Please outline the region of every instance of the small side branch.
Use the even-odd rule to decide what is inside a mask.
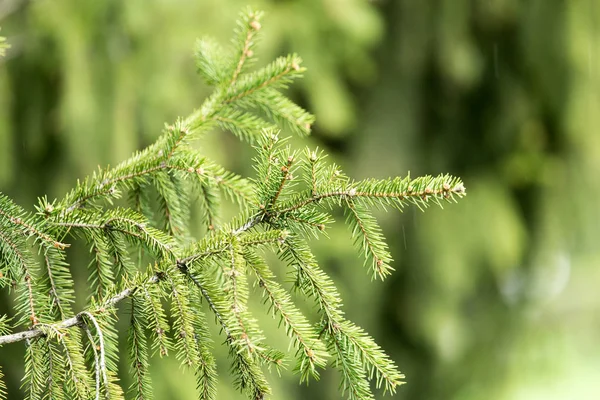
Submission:
[[[191,280],[194,285],[199,289],[201,293],[208,303],[209,307],[219,322],[222,328],[226,335],[228,340],[232,340],[232,335],[227,326],[225,322],[224,318],[219,311],[216,305],[211,298],[208,292],[200,282],[189,270],[186,265],[182,263],[178,263],[178,267],[181,273]]]
[[[312,203],[317,203],[323,199],[335,197],[342,198],[359,198],[382,199],[394,199],[400,201],[406,200],[412,198],[419,198],[425,200],[432,196],[442,196],[448,199],[452,194],[456,194],[460,196],[464,195],[465,191],[464,185],[460,184],[454,187],[450,187],[445,184],[442,188],[435,190],[429,188],[419,191],[414,191],[409,187],[406,191],[398,192],[379,192],[375,193],[358,191],[352,188],[347,190],[340,190],[314,195],[299,202],[283,209],[276,210],[276,212],[281,214],[286,213],[300,209]]]
[[[257,19],[252,19],[249,24],[241,54],[241,55],[231,80],[231,85],[235,84],[236,81],[241,72],[247,58],[252,56],[252,50],[250,49],[253,37],[256,32],[260,29],[261,25]]]
[[[12,216],[5,212],[0,208],[0,214],[9,220],[12,224],[17,225],[23,227],[24,231],[28,233],[38,237],[45,242],[49,243],[55,248],[63,250],[71,245],[54,240],[53,238],[37,229],[32,225],[27,223],[21,218]]]

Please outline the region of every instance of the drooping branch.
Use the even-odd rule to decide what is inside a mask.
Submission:
[[[187,264],[202,258],[213,256],[229,251],[229,244],[224,244],[222,248],[214,249],[196,253],[183,259],[177,260],[177,265],[180,271],[198,287],[211,306],[211,308],[216,314],[217,310],[205,291],[196,278],[187,271]],[[145,284],[130,287],[125,289],[106,300],[99,308],[108,309],[112,308],[125,299],[129,297],[145,285],[158,283],[160,280],[159,274],[155,274],[147,280]],[[34,327],[26,331],[0,336],[0,346],[21,341],[35,339],[45,335],[45,330]],[[65,319],[57,323],[44,325],[52,329],[63,330],[82,325],[81,317],[83,312],[89,314],[89,311],[82,311],[73,317]],[[262,240],[255,240],[251,242],[243,242],[245,245],[254,246],[270,242],[274,240],[266,238]],[[253,217],[239,228],[232,230],[239,233],[246,231],[255,217]],[[103,226],[92,225],[92,228],[103,228]],[[281,235],[280,231],[273,231],[279,235]]]
[[[133,297],[132,316],[131,361],[138,380],[131,390],[139,399],[152,392],[146,373],[151,350],[165,357],[172,349],[182,364],[196,369],[200,394],[208,400],[215,399],[216,368],[211,361],[210,340],[200,302],[203,298],[226,336],[236,386],[254,399],[262,399],[271,390],[260,366],[282,366],[283,353],[269,347],[250,309],[248,271],[252,271],[272,314],[278,317],[295,349],[300,382],[317,377],[331,355],[342,374],[341,390],[353,400],[371,399],[370,380],[392,392],[402,383],[403,375],[367,333],[345,318],[337,289],[311,252],[306,237],[322,237],[327,225],[333,221],[332,207],[343,207],[354,238],[382,278],[393,268],[387,265],[391,258],[382,231],[370,210],[374,207],[401,209],[410,204],[423,208],[465,196],[465,189],[460,179],[449,176],[352,181],[333,164],[327,166],[322,152],[306,150],[304,159],[278,136],[278,127],[285,127],[302,137],[309,133],[315,118],[279,91],[303,73],[298,55],[284,56],[250,73],[261,14],[248,10],[238,24],[236,47],[231,53],[208,40],[199,41],[196,57],[199,71],[215,89],[198,110],[168,126],[156,142],[115,167],[102,169],[80,182],[61,201],[41,199],[35,215],[27,213],[0,194],[0,285],[18,285],[17,310],[23,326],[31,319],[31,329],[9,334],[9,325],[0,318],[0,345],[30,340],[24,380],[30,384],[32,394],[45,390],[62,391],[76,398],[89,398],[93,391],[90,367],[95,366],[96,399],[103,393],[112,398],[123,398],[115,379],[118,357],[114,310],[123,300]],[[210,161],[199,152],[193,141],[213,126],[228,130],[241,139],[256,145],[256,179],[245,179]],[[64,237],[77,234],[91,245],[96,263],[89,276],[94,296],[79,314],[68,318],[74,297],[74,282],[67,269]],[[288,291],[276,278],[259,248],[272,251],[295,272],[298,291],[315,302],[321,319],[315,326],[303,316]],[[188,226],[191,203],[200,197],[202,214],[208,230],[204,238],[195,241]],[[218,218],[222,196],[239,206],[239,214],[228,225]],[[68,359],[54,358],[54,339],[63,344]],[[31,248],[43,250],[45,268],[39,268]],[[129,194],[132,208],[112,202],[124,194]],[[87,334],[90,347],[82,346],[81,333]],[[149,256],[157,262],[148,266]],[[69,375],[73,382],[61,381]],[[48,370],[51,378],[42,377]]]

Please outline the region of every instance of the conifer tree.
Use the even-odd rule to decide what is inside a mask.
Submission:
[[[195,372],[199,399],[215,399],[217,375],[207,320],[215,317],[229,351],[229,360],[237,387],[252,399],[262,399],[271,392],[262,367],[284,368],[286,354],[268,344],[248,302],[250,296],[261,296],[290,339],[300,383],[319,378],[320,371],[329,364],[340,370],[340,390],[348,399],[372,399],[371,380],[385,392],[395,393],[405,376],[366,332],[344,317],[341,299],[331,278],[321,269],[309,246],[309,238],[326,239],[335,209],[341,209],[371,278],[384,280],[393,270],[386,241],[371,209],[399,209],[412,205],[422,208],[462,198],[466,191],[460,179],[448,175],[358,180],[350,179],[318,149],[295,150],[280,132],[282,127],[300,136],[308,136],[315,118],[281,92],[304,72],[299,55],[280,57],[261,69],[252,70],[262,13],[248,10],[240,16],[231,48],[225,48],[209,38],[198,40],[195,54],[199,74],[215,89],[198,110],[166,127],[155,143],[114,167],[102,168],[81,181],[61,199],[40,198],[33,214],[0,193],[0,288],[14,294],[13,315],[0,315],[0,346],[26,341],[24,387],[28,399],[153,398],[148,369],[151,355],[175,356],[185,368]],[[202,154],[195,144],[213,128],[226,129],[255,148],[255,176],[247,178],[232,173]],[[74,309],[75,299],[86,295],[76,291],[65,250],[77,239],[88,244],[90,255],[88,284],[90,293],[84,309]],[[117,352],[116,308],[129,302],[128,355]],[[200,200],[206,235],[195,239],[188,228],[191,201]],[[310,321],[293,302],[290,291],[297,291],[316,305],[318,320]],[[117,360],[127,357],[134,383],[129,387],[121,387],[117,378]],[[274,257],[287,266],[293,287],[286,287],[268,265]],[[240,206],[238,215],[226,223],[219,217],[223,197]],[[0,370],[0,400],[7,397]]]

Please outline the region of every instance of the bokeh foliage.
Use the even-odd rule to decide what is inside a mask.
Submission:
[[[459,0],[379,0],[276,0],[254,2],[267,11],[263,59],[292,50],[301,54],[309,71],[295,94],[317,117],[314,142],[335,152],[335,158],[351,176],[394,176],[410,170],[415,175],[443,171],[462,176],[470,190],[468,201],[445,210],[415,211],[380,219],[387,237],[391,239],[396,271],[385,284],[364,285],[364,274],[346,266],[359,264],[347,240],[315,243],[341,288],[348,315],[373,334],[405,373],[408,381],[396,398],[413,399],[469,399],[594,398],[600,395],[597,379],[600,300],[595,287],[600,278],[599,206],[600,135],[595,132],[600,114],[599,4],[594,0],[575,1]],[[175,1],[142,1],[8,0],[0,4],[0,26],[12,45],[0,67],[0,188],[23,204],[33,204],[38,195],[62,196],[78,177],[87,175],[99,165],[114,164],[155,139],[163,123],[192,110],[207,95],[195,73],[190,48],[202,32],[226,39],[233,16],[247,3],[235,0]],[[305,389],[290,378],[289,387],[275,387],[275,394],[289,398],[336,398],[337,376],[324,374],[322,382]],[[157,363],[154,372],[158,398],[185,394],[186,389],[168,363]],[[234,140],[214,138],[210,151],[233,168],[243,173],[248,155],[239,152]],[[0,361],[14,388],[21,373],[11,372],[8,351],[1,349]]]

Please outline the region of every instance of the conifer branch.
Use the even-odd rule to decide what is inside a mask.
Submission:
[[[43,256],[44,260],[44,264],[46,267],[46,273],[49,281],[50,287],[49,293],[52,298],[52,304],[55,305],[58,310],[61,319],[65,319],[65,311],[63,307],[62,301],[60,297],[59,292],[62,288],[61,289],[56,285],[54,275],[53,269],[48,254],[45,252]]]
[[[248,57],[252,57],[253,53],[251,49],[252,40],[256,32],[260,30],[261,26],[259,21],[260,15],[254,15],[253,13],[248,16],[250,17],[247,21],[242,20],[240,25],[244,24],[248,26],[243,26],[242,33],[245,29],[246,33],[244,41],[236,68],[231,79],[231,85],[235,84],[236,80],[241,72],[245,62]]]
[[[465,189],[462,183],[458,183],[453,186],[447,183],[455,179],[446,175],[441,175],[436,179],[443,180],[443,187],[434,189],[428,186],[420,190],[416,190],[409,182],[405,190],[390,192],[380,192],[358,191],[352,187],[345,190],[338,190],[317,194],[309,197],[295,204],[291,204],[285,208],[276,210],[279,213],[285,213],[297,210],[313,203],[318,203],[322,200],[331,198],[340,199],[352,198],[361,199],[365,199],[371,203],[376,200],[380,200],[393,201],[388,204],[396,204],[402,208],[402,202],[410,200],[417,205],[426,205],[426,201],[432,198],[437,199],[442,198],[448,200],[453,199],[453,195],[460,197],[465,196]],[[418,178],[420,183],[422,178]]]
[[[12,216],[7,213],[0,208],[0,216],[4,217],[13,224],[24,228],[24,232],[31,235],[35,236],[44,242],[49,244],[53,247],[62,250],[70,246],[69,244],[62,243],[53,239],[48,235],[43,232],[39,231],[36,227],[28,223],[21,218]]]
[[[293,161],[293,157],[289,156],[287,160],[287,164],[282,167],[281,168],[282,175],[281,176],[279,185],[277,191],[270,201],[269,208],[275,207],[274,206],[282,192],[284,186],[286,182],[290,176],[290,169],[292,165]]]
[[[88,372],[84,362],[82,351],[79,347],[79,343],[82,342],[78,331],[71,331],[67,334],[61,333],[58,329],[54,328],[57,339],[63,346],[65,357],[68,377],[67,382],[68,391],[78,398],[88,398],[89,388],[87,372]]]
[[[394,269],[388,265],[392,260],[385,241],[375,220],[362,206],[356,204],[351,198],[347,198],[345,201],[348,212],[348,224],[352,229],[357,242],[361,243],[361,246],[364,250],[367,259],[372,257],[373,265],[373,277],[380,277],[383,281]],[[358,230],[359,236],[355,235]]]
[[[332,280],[320,267],[307,242],[309,237],[323,238],[326,226],[333,222],[332,207],[342,207],[358,247],[372,263],[373,275],[383,278],[393,270],[387,244],[370,208],[403,208],[411,204],[420,208],[455,201],[467,194],[460,179],[447,175],[352,181],[335,164],[327,165],[323,152],[306,150],[303,157],[277,135],[280,125],[301,136],[309,133],[315,118],[279,91],[303,74],[298,55],[280,57],[264,67],[250,72],[262,14],[248,9],[240,18],[232,51],[227,51],[209,38],[197,41],[196,54],[198,71],[215,90],[196,111],[166,127],[156,142],[113,168],[107,167],[80,181],[60,200],[40,199],[35,215],[27,213],[0,192],[0,289],[11,284],[17,291],[14,308],[19,317],[16,325],[0,315],[0,345],[26,341],[24,382],[31,400],[43,397],[87,399],[93,394],[117,400],[124,397],[116,378],[118,356],[115,308],[124,300],[131,298],[128,340],[129,367],[134,379],[129,391],[137,399],[151,399],[152,391],[148,374],[150,353],[166,356],[172,350],[183,365],[194,369],[200,399],[215,400],[217,372],[201,302],[206,302],[226,338],[236,387],[253,399],[262,399],[271,392],[261,366],[284,368],[284,354],[268,345],[250,307],[249,275],[253,276],[272,315],[278,318],[295,351],[296,367],[301,383],[316,378],[330,356],[341,373],[340,390],[353,400],[373,398],[369,381],[375,379],[377,387],[393,393],[405,377],[367,333],[345,318],[339,294]],[[201,154],[192,143],[211,128],[222,128],[255,145],[255,178],[246,179],[219,166]],[[84,238],[92,252],[88,279],[92,294],[81,311],[74,315],[75,286],[67,262],[67,238]],[[317,305],[319,322],[311,325],[282,286],[258,249],[273,250],[295,275],[294,288]],[[191,237],[189,226],[191,202],[200,199],[202,221],[207,230],[200,240]],[[225,225],[220,219],[221,196],[240,206],[238,215]],[[116,206],[112,203],[125,194],[132,207]],[[0,400],[6,397],[0,370]],[[86,347],[80,337],[87,336]]]
[[[246,251],[244,257],[258,278],[258,284],[263,290],[266,297],[265,302],[269,302],[270,306],[269,310],[273,312],[273,316],[278,313],[288,335],[292,337],[297,348],[298,363],[297,368],[301,376],[301,381],[308,381],[310,376],[318,378],[319,374],[316,368],[324,368],[328,355],[326,350],[322,343],[317,337],[305,316],[295,307],[289,295],[273,280],[274,276],[266,265],[260,258],[250,251]]]
[[[152,346],[154,352],[158,351],[161,357],[163,356],[167,356],[169,349],[173,347],[166,333],[169,329],[159,297],[155,285],[142,285],[141,291],[146,302],[145,313],[148,317],[152,334],[153,334],[157,337]]]
[[[221,326],[221,328],[225,333],[228,339],[231,340],[232,336],[225,322],[224,318],[214,302],[206,288],[200,283],[199,279],[195,276],[188,270],[186,265],[179,263],[178,266],[181,271],[187,276],[200,291],[203,297],[207,301],[212,312],[214,313],[215,317]]]
[[[195,339],[198,349],[198,353],[200,358],[200,362],[196,370],[197,384],[200,400],[212,400],[216,399],[217,393],[217,376],[216,363],[211,351],[209,344],[210,342],[209,334],[206,327],[199,324],[196,324],[194,328],[195,332]]]

